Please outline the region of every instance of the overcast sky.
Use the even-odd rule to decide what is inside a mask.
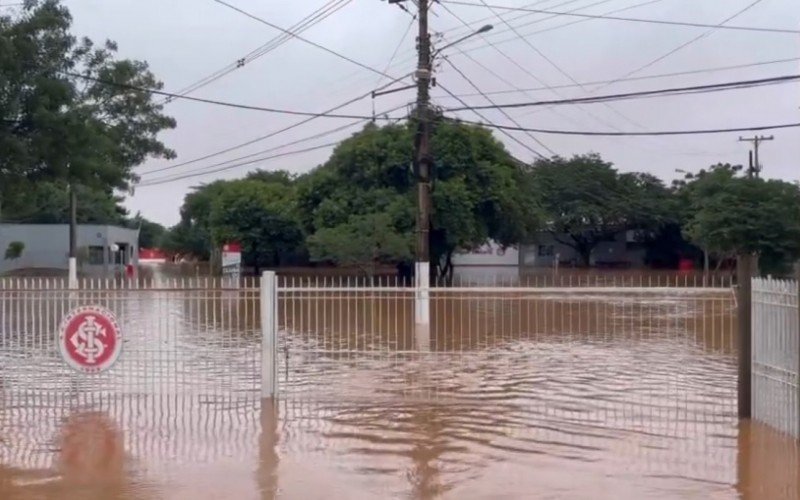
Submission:
[[[476,37],[457,46],[475,60],[454,49],[445,50],[453,63],[484,92],[488,92],[618,79],[702,34],[709,29],[535,14],[497,10],[531,43],[527,45],[496,18],[488,8],[448,4],[453,13],[477,27],[488,22],[495,26],[485,39]],[[118,41],[121,57],[146,60],[168,91],[176,91],[232,63],[281,33],[211,0],[65,0],[74,17],[74,34]],[[549,129],[638,131],[719,128],[800,122],[800,84],[793,83],[733,91],[579,106],[508,110],[522,126]],[[191,95],[252,105],[320,112],[374,89],[380,76],[295,39]],[[147,175],[148,171],[212,154],[303,120],[299,117],[225,108],[176,100],[165,108],[178,121],[177,129],[163,134],[163,141],[179,153],[176,161],[151,161],[138,169],[145,180],[200,170],[222,161],[271,149],[273,154],[333,142],[357,131],[355,127],[280,150],[279,146],[353,122],[349,120],[321,118],[252,145],[182,167]],[[677,176],[675,169],[695,170],[717,162],[746,163],[748,146],[734,134],[668,137],[597,138],[538,134],[536,138],[561,156],[594,151],[624,171],[647,171],[669,181]],[[353,0],[332,16],[302,34],[306,38],[383,71],[413,19],[408,14],[382,0]],[[634,75],[643,76],[800,58],[799,35],[719,29]],[[521,7],[598,14],[647,3],[616,15],[620,16],[717,24],[754,2],[750,0],[513,0],[486,0],[491,5]],[[126,203],[129,209],[166,225],[177,223],[183,197],[193,186],[220,178],[236,178],[257,167],[304,172],[323,162],[331,151],[327,148],[155,186],[138,188]],[[736,69],[614,83],[608,86],[590,85],[493,96],[497,103],[573,97],[798,74],[800,62],[794,61]],[[800,179],[800,128],[774,131],[775,140],[762,145],[763,176],[794,180]],[[325,4],[327,0],[229,0],[234,5],[279,26],[288,27]],[[795,0],[763,0],[727,24],[800,30],[800,8]],[[430,31],[444,34],[436,43],[441,47],[465,32],[463,25],[439,5],[434,5]],[[397,77],[414,70],[415,28],[405,38],[388,73]],[[443,87],[457,94],[475,94],[475,90],[446,63],[440,64],[436,77]],[[379,112],[414,100],[413,90],[380,97],[374,103]],[[532,152],[501,134],[496,134],[517,157],[532,161]],[[372,99],[365,99],[339,111],[366,116],[372,113]],[[445,107],[458,105],[439,88],[433,89],[434,102]],[[521,142],[547,155],[545,149],[523,133],[514,133]],[[495,123],[512,124],[500,111],[489,111],[484,115]],[[481,96],[462,97],[470,105],[488,104]],[[478,117],[465,111],[459,115],[472,121]]]

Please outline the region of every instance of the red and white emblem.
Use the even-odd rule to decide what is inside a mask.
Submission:
[[[98,306],[83,306],[72,310],[62,322],[59,334],[59,348],[62,356],[66,363],[77,370],[87,373],[100,373],[111,367],[119,356],[122,346],[122,336],[116,320],[113,314],[105,308]]]

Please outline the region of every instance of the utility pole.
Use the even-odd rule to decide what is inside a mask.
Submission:
[[[418,65],[416,73],[417,85],[417,103],[416,110],[418,125],[414,156],[417,181],[418,199],[417,244],[417,279],[424,283],[429,280],[430,272],[430,242],[431,200],[430,180],[432,161],[430,150],[430,111],[429,107],[430,97],[429,93],[431,81],[431,57],[430,36],[428,32],[428,16],[429,0],[418,0],[419,7],[418,18],[419,24],[418,47]]]
[[[434,83],[432,61],[441,51],[492,29],[492,25],[485,25],[476,30],[433,51],[431,45],[428,22],[429,9],[434,0],[414,0],[418,7],[418,35],[417,39],[418,63],[415,74],[417,93],[415,116],[417,127],[414,144],[413,165],[417,188],[417,199],[415,284],[416,288],[415,311],[415,319],[418,345],[424,350],[429,343],[430,309],[430,290],[431,268],[430,241],[432,220],[431,179],[434,164],[430,148],[430,141],[432,116],[430,102],[430,87]],[[402,3],[407,0],[388,0],[388,4],[395,4],[406,10]],[[404,87],[390,92],[408,88]],[[373,97],[380,94],[374,92]]]
[[[757,135],[750,138],[739,137],[739,142],[753,142],[753,149],[751,153],[750,164],[750,168],[748,174],[749,177],[758,177],[761,170],[761,165],[759,161],[759,147],[762,141],[773,141],[775,136],[759,136]]]
[[[415,270],[416,293],[415,306],[415,320],[418,342],[424,346],[429,340],[430,309],[429,294],[431,268],[430,263],[430,235],[432,203],[431,198],[431,185],[432,161],[430,149],[430,88],[432,80],[432,56],[430,36],[428,30],[428,16],[431,0],[417,0],[418,10],[418,35],[417,40],[418,62],[415,74],[417,93],[415,116],[417,123],[417,129],[414,142],[413,165],[417,188],[417,204]],[[388,0],[388,4],[396,4],[406,10],[402,4],[403,0]]]
[[[430,303],[429,298],[430,276],[430,233],[432,204],[431,199],[431,181],[432,161],[430,149],[430,89],[432,73],[430,36],[428,32],[428,18],[429,0],[418,0],[418,19],[419,31],[417,44],[418,52],[418,65],[415,75],[417,82],[417,101],[416,108],[417,130],[415,140],[414,163],[418,195],[417,233],[415,275],[416,280],[415,335],[419,350],[427,350],[430,343]]]
[[[758,264],[757,254],[743,253],[737,256],[737,277],[738,295],[737,299],[738,315],[738,357],[738,380],[737,384],[738,400],[738,415],[740,419],[747,419],[751,418],[752,398],[752,323],[752,277],[757,274]],[[749,153],[748,178],[757,178],[761,170],[761,165],[759,159],[759,147],[761,142],[774,140],[774,136],[762,136],[756,135],[750,138],[739,137],[739,142],[753,142],[753,148]]]

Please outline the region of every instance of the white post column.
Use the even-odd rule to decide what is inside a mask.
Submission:
[[[430,349],[430,268],[429,262],[417,262],[415,268],[415,279],[416,287],[415,294],[415,336],[417,348],[421,351],[426,351]]]
[[[262,273],[261,282],[260,306],[261,316],[262,341],[261,372],[262,377],[261,386],[261,395],[262,399],[277,397],[278,391],[277,343],[278,323],[278,314],[277,279],[274,271],[266,271]]]
[[[76,257],[69,257],[68,272],[68,289],[78,289],[77,265],[77,261]]]

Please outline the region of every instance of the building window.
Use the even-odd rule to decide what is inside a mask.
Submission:
[[[104,256],[105,248],[102,246],[88,246],[88,265],[104,265]]]
[[[538,255],[541,257],[549,257],[553,256],[554,252],[554,246],[552,245],[539,245],[538,248]]]

